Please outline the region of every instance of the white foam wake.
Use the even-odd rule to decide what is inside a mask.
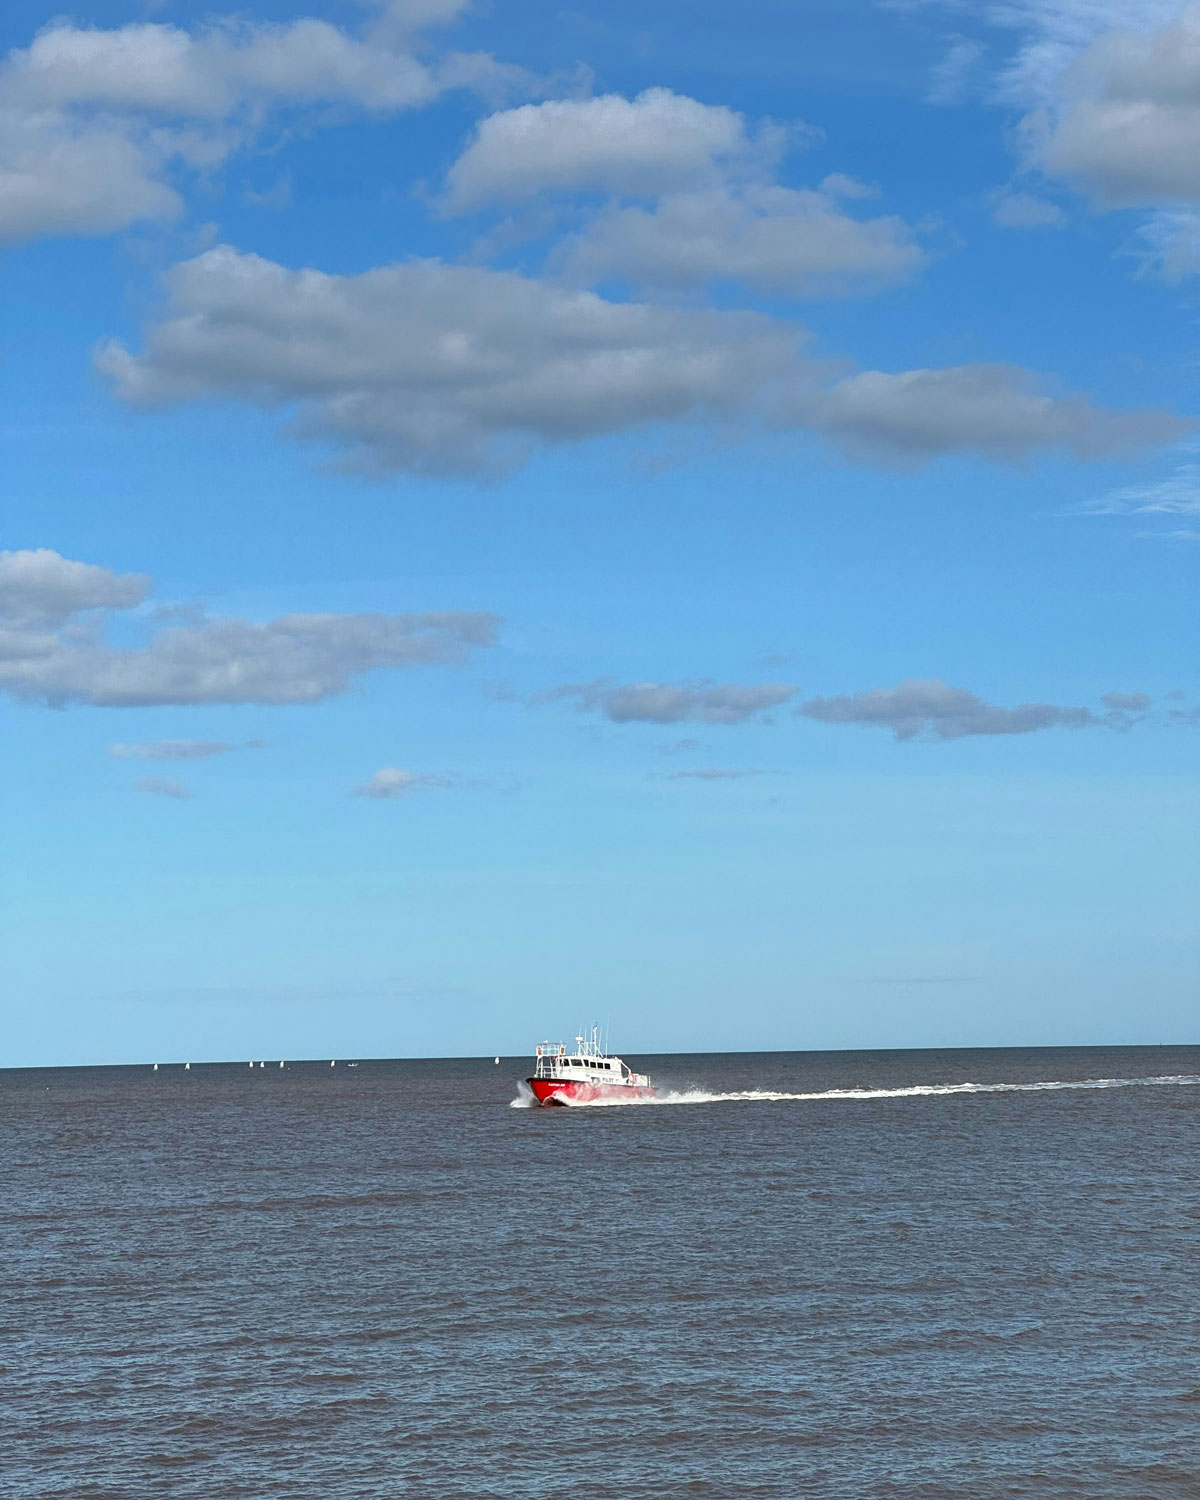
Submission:
[[[1155,1086],[1187,1086],[1200,1084],[1200,1075],[1166,1075],[1136,1078],[1108,1078],[1017,1082],[922,1084],[892,1088],[861,1088],[800,1092],[760,1089],[733,1091],[713,1091],[697,1088],[679,1090],[629,1091],[631,1097],[612,1097],[589,1100],[567,1099],[562,1101],[572,1108],[598,1108],[738,1102],[831,1101],[863,1101],[879,1099],[1015,1092],[1106,1089]],[[511,1101],[511,1108],[536,1107],[536,1101],[523,1083],[517,1098]]]

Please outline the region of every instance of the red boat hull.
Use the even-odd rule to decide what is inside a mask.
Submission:
[[[601,1102],[631,1103],[648,1098],[652,1092],[647,1085],[620,1085],[572,1080],[529,1078],[527,1083],[539,1105],[566,1106]]]

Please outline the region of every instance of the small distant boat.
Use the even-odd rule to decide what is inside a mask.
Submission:
[[[650,1077],[634,1072],[621,1059],[602,1050],[598,1027],[593,1027],[589,1037],[576,1036],[576,1053],[568,1055],[565,1044],[545,1042],[537,1046],[534,1074],[526,1081],[539,1105],[563,1105],[605,1102],[630,1102],[653,1095]]]

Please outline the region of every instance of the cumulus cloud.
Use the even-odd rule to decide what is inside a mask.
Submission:
[[[545,101],[495,113],[479,124],[470,143],[448,172],[445,205],[448,212],[465,212],[493,202],[526,199],[544,192],[598,192],[614,195],[653,195],[715,177],[721,165],[746,155],[753,149],[743,115],[724,106],[706,105],[665,88],[650,88],[632,100],[617,95]]]
[[[223,246],[174,267],[167,277],[169,313],[149,328],[141,354],[111,342],[97,358],[120,398],[145,408],[190,400],[241,398],[262,406],[291,408],[299,434],[333,441],[365,468],[444,474],[502,472],[541,444],[562,443],[651,425],[709,419],[825,431],[868,460],[919,462],[945,452],[972,451],[1018,460],[1041,448],[1063,446],[1085,458],[1177,435],[1188,425],[1162,412],[1106,412],[1080,396],[1050,394],[1029,371],[995,365],[851,375],[822,390],[826,368],[801,353],[802,332],[789,323],[750,312],[685,309],[619,302],[514,273],[416,260],[347,277],[290,268]]]
[[[797,190],[769,184],[726,185],[668,195],[652,207],[612,206],[595,217],[584,230],[567,242],[560,253],[564,273],[574,281],[593,282],[617,275],[637,287],[657,289],[693,286],[716,281],[735,281],[767,293],[804,296],[862,291],[910,276],[922,267],[926,258],[904,221],[894,216],[856,217],[845,210],[839,179],[829,179],[817,190]]]
[[[0,690],[16,698],[58,706],[73,702],[110,707],[208,703],[312,703],[344,691],[357,676],[376,670],[461,662],[470,650],[493,643],[496,617],[478,612],[434,612],[415,614],[292,614],[261,623],[232,618],[202,619],[200,623],[157,629],[144,646],[114,646],[103,639],[102,628],[116,612],[129,609],[144,597],[148,583],[137,575],[121,575],[71,562],[51,553],[0,553]],[[30,614],[31,597],[57,613]],[[64,579],[73,581],[77,603],[63,597]],[[29,581],[40,579],[41,594]]]
[[[889,729],[897,740],[952,740],[971,736],[1024,734],[1050,728],[1082,729],[1103,722],[1089,708],[1033,703],[1007,708],[991,704],[966,689],[953,687],[938,679],[909,679],[892,688],[879,688],[830,697],[813,697],[799,706],[797,714],[831,724],[854,724]],[[1142,700],[1142,694],[1108,695],[1127,704]],[[1106,707],[1117,714],[1128,711],[1105,698]]]
[[[1020,43],[990,85],[992,96],[1024,110],[1018,137],[1023,143],[1025,164],[1084,191],[1100,209],[1143,206],[1157,210],[1142,232],[1147,264],[1173,280],[1200,270],[1196,238],[1180,209],[1200,204],[1200,4],[1195,0],[1041,0],[983,0],[977,11],[990,27],[1017,32]],[[1001,193],[995,210],[998,222],[1026,228],[1051,221],[1040,198]],[[932,4],[962,14],[958,0],[909,0],[914,4]]]
[[[765,292],[801,296],[862,291],[915,273],[925,260],[907,224],[893,216],[859,217],[847,211],[844,200],[871,196],[871,190],[838,173],[827,177],[817,189],[795,190],[771,182],[771,171],[788,135],[772,125],[752,136],[740,114],[658,88],[630,100],[617,95],[578,100],[554,100],[499,112],[481,122],[470,145],[450,170],[443,207],[452,214],[495,202],[551,194],[599,194],[609,200],[582,230],[554,249],[552,264],[574,284],[593,284],[616,276],[639,288],[663,289],[732,280]]]
[[[1001,364],[975,364],[937,369],[922,369],[893,373],[865,371],[845,378],[807,405],[809,422],[848,445],[887,460],[918,463],[936,454],[960,451],[980,451],[999,461],[1023,460],[1039,449],[1064,448],[1083,460],[1181,436],[1191,425],[1160,410],[1117,412],[1095,406],[1085,396],[1053,394],[1027,370]]]
[[[582,709],[599,712],[614,723],[647,722],[658,724],[697,722],[712,724],[732,724],[744,722],[786,702],[796,691],[794,685],[777,683],[744,684],[722,684],[706,680],[680,684],[651,682],[620,684],[609,678],[599,678],[587,683],[562,685],[540,695],[543,701],[575,700]]]
[[[511,273],[418,260],[347,277],[298,271],[223,246],[174,268],[168,279],[172,316],[151,329],[140,356],[112,343],[100,356],[100,365],[124,400],[147,406],[196,398],[239,396],[266,406],[295,404],[300,432],[336,440],[369,466],[436,473],[478,472],[509,467],[538,443],[578,439],[657,422],[739,413],[770,382],[794,370],[797,332],[753,313],[685,311],[613,302]]]
[[[188,760],[208,758],[232,751],[237,748],[233,743],[201,740],[174,739],[137,744],[115,743],[109,746],[109,755],[121,759]]]
[[[391,7],[356,36],[313,17],[281,23],[251,23],[226,17],[192,32],[170,24],[138,22],[107,30],[56,20],[39,33],[28,48],[13,50],[0,66],[0,241],[15,241],[49,233],[100,234],[143,220],[168,218],[182,206],[171,179],[184,168],[213,169],[258,133],[272,112],[334,105],[357,111],[388,112],[425,105],[446,88],[484,84],[491,59],[449,56],[432,65],[414,55],[411,35],[418,15],[444,22],[459,7],[431,5]]]
[[[19,625],[60,623],[72,615],[92,610],[130,609],[144,601],[150,589],[150,579],[142,574],[117,574],[104,567],[66,559],[50,548],[0,551],[0,619]]]
[[[434,788],[449,789],[458,785],[458,778],[448,774],[430,773],[419,773],[392,767],[381,767],[368,780],[353,789],[353,795],[378,800],[398,799],[419,788]]]
[[[1061,80],[1061,105],[1043,130],[1036,157],[1045,170],[1080,184],[1105,206],[1145,205],[1170,200],[1200,201],[1200,3],[1185,5],[1157,30],[1120,27],[1097,37],[1072,63]]]
[[[178,800],[185,800],[191,798],[193,794],[186,786],[174,779],[158,777],[146,777],[135,783],[136,789],[148,794]]]

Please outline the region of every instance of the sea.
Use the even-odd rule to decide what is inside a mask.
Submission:
[[[815,1500],[1167,1500],[1200,1496],[1200,1047],[627,1056],[655,1078],[661,1103],[533,1109],[521,1085],[531,1059],[278,1062],[0,1071],[0,1493],[8,1500],[475,1500],[811,1497]]]

